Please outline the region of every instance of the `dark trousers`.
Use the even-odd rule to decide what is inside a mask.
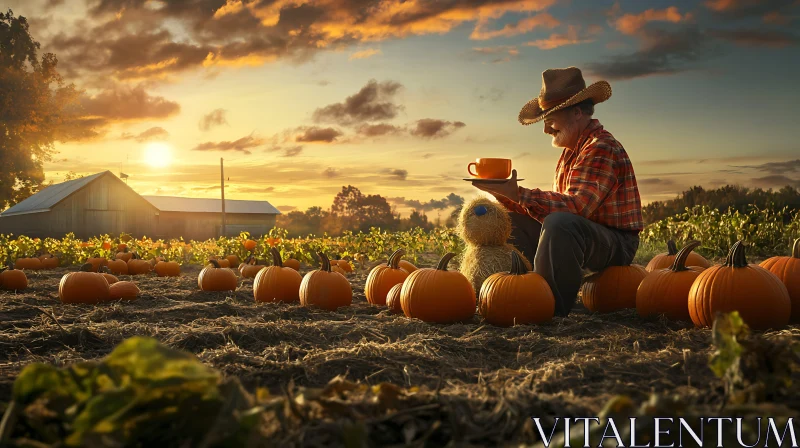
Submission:
[[[556,303],[555,316],[567,316],[575,303],[583,276],[583,269],[598,272],[609,266],[630,265],[639,246],[639,238],[638,233],[607,227],[571,213],[559,212],[548,215],[541,223],[527,215],[511,212],[510,216],[512,221],[512,234],[508,242],[521,251],[534,264],[534,271],[543,277],[552,289]]]

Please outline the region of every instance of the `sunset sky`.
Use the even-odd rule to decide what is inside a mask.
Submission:
[[[632,160],[644,202],[669,198],[694,184],[712,188],[731,183],[769,188],[800,184],[800,147],[795,138],[800,107],[800,0],[616,1],[490,0],[10,0],[14,14],[29,18],[31,35],[42,44],[42,52],[55,52],[63,77],[84,91],[86,139],[56,144],[58,152],[45,168],[47,178],[59,182],[69,170],[85,174],[108,170],[130,174],[129,185],[142,194],[219,197],[219,157],[225,158],[227,199],[265,199],[284,212],[317,205],[328,208],[343,185],[354,185],[366,194],[381,194],[405,217],[412,208],[424,209],[430,217],[480,193],[464,180],[467,163],[478,157],[511,157],[524,187],[550,188],[559,150],[551,147],[540,123],[525,127],[516,122],[521,105],[539,93],[542,70],[572,66],[581,67],[588,84],[601,79],[611,82],[613,97],[596,107],[595,117],[623,144]]]

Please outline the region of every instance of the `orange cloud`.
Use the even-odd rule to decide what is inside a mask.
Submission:
[[[498,37],[509,37],[521,34],[527,33],[539,27],[551,29],[556,27],[561,24],[558,20],[548,13],[542,13],[521,20],[515,24],[506,24],[502,29],[496,30],[484,30],[485,22],[479,22],[471,34],[469,39],[478,40],[486,40]]]
[[[362,59],[368,58],[377,55],[382,54],[382,51],[378,49],[373,49],[368,49],[356,52],[350,55],[349,60]]]
[[[549,50],[564,46],[593,42],[596,35],[602,32],[602,28],[598,26],[592,26],[581,32],[579,27],[570,24],[566,33],[555,33],[547,38],[525,43],[524,46],[533,46],[543,50]]]
[[[622,33],[628,35],[635,35],[646,23],[654,21],[664,21],[674,23],[678,23],[687,20],[691,18],[691,13],[681,15],[677,7],[673,6],[662,10],[650,9],[638,14],[626,14],[616,20],[615,25],[616,29]]]

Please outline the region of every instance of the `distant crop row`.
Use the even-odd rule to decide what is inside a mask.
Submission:
[[[182,239],[154,240],[148,237],[133,238],[128,235],[100,235],[83,241],[70,234],[61,239],[49,238],[42,239],[0,234],[0,258],[3,262],[50,253],[58,257],[62,265],[80,264],[90,257],[114,258],[121,243],[144,259],[161,258],[183,264],[204,264],[213,256],[236,255],[243,260],[252,255],[261,260],[270,260],[270,247],[276,247],[284,258],[294,258],[309,264],[317,263],[315,253],[322,252],[333,258],[344,258],[362,262],[384,259],[396,249],[404,248],[407,258],[416,261],[419,254],[434,253],[440,256],[448,252],[461,253],[465,244],[453,228],[439,228],[428,231],[418,228],[406,231],[388,232],[374,227],[368,232],[345,232],[340,236],[309,236],[302,238],[287,238],[288,230],[274,227],[267,235],[255,240],[255,249],[251,252],[246,249],[244,243],[251,238],[245,231],[237,237],[225,237],[203,241],[186,241]],[[688,209],[682,214],[667,218],[647,226],[641,235],[643,244],[662,245],[669,239],[681,243],[694,239],[701,241],[702,245],[697,251],[708,257],[723,257],[734,242],[741,239],[749,244],[748,253],[759,256],[784,255],[794,238],[800,237],[800,212],[791,213],[787,210],[755,209],[747,213],[736,212],[721,212],[704,206]]]

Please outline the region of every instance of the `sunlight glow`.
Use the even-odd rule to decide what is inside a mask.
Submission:
[[[154,142],[148,144],[144,149],[144,161],[152,167],[165,167],[170,165],[172,160],[171,149],[166,143],[160,142]]]

